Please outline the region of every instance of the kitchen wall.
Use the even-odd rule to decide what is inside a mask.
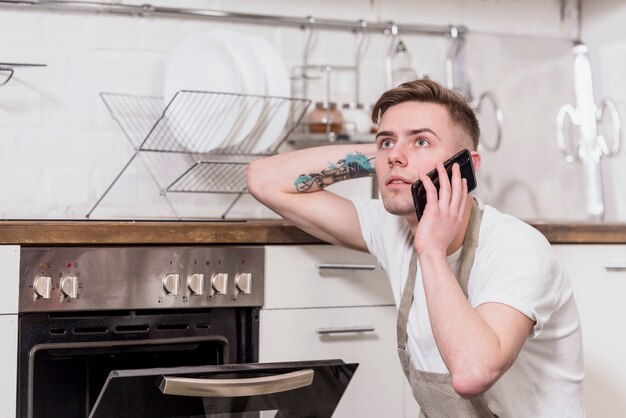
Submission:
[[[289,68],[301,64],[306,35],[301,29],[172,18],[150,18],[31,10],[0,7],[0,62],[46,63],[48,67],[17,69],[14,78],[0,89],[0,216],[4,218],[83,218],[134,152],[98,95],[101,91],[154,96],[161,95],[169,56],[189,33],[227,28],[268,38],[279,50]],[[425,0],[417,1],[383,0],[312,1],[284,2],[276,0],[198,1],[161,1],[151,4],[253,13],[352,20],[394,21],[400,24],[463,24],[470,29],[464,58],[473,96],[493,90],[504,113],[503,145],[496,153],[484,150],[478,194],[487,202],[524,219],[585,219],[584,196],[581,165],[565,163],[556,146],[554,119],[561,104],[574,103],[570,39],[577,33],[575,1],[568,0]],[[619,1],[585,2],[585,32],[592,47],[598,97],[607,93],[622,103],[626,93],[620,83],[619,39],[608,36],[611,27],[626,37],[612,11],[626,14]],[[91,216],[95,218],[122,217],[169,217],[173,215],[143,164],[134,162]],[[446,40],[438,37],[404,35],[415,69],[439,81],[445,81]],[[372,103],[385,88],[384,58],[389,40],[384,35],[372,35],[365,53],[359,94],[365,103]],[[339,65],[352,63],[357,38],[350,32],[318,31],[310,63]],[[219,217],[231,201],[232,195],[171,195],[181,216]],[[626,220],[626,203],[620,180],[624,178],[623,156],[604,162],[609,219]],[[246,195],[232,210],[230,217],[269,217],[276,216]],[[333,96],[338,102],[349,101],[354,95],[353,80],[346,75],[333,81]],[[493,112],[487,104],[480,111],[485,143],[492,143],[495,137]],[[336,186],[340,192],[349,196],[368,196],[370,189],[368,180]],[[310,98],[320,100],[324,94],[324,85],[311,85]]]

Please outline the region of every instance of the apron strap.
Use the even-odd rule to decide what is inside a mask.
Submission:
[[[478,205],[476,201],[472,198],[472,207],[468,227],[466,231],[460,257],[460,264],[457,278],[465,296],[468,298],[468,286],[471,270],[473,266],[476,251],[478,244],[479,233],[483,212]]]
[[[476,250],[478,243],[479,230],[483,212],[474,199],[472,199],[472,205],[470,217],[465,234],[460,257],[460,266],[456,277],[467,299],[468,296],[468,286],[470,274],[473,264]],[[405,348],[406,346],[408,317],[413,300],[417,269],[417,255],[415,250],[413,249],[409,266],[409,270],[405,286],[402,295],[398,311],[397,322],[397,339],[398,347]]]
[[[406,346],[407,334],[406,330],[408,322],[408,318],[413,299],[413,290],[415,286],[417,263],[417,258],[416,251],[413,249],[409,267],[409,271],[404,289],[402,295],[400,304],[398,309],[397,324],[397,342],[398,346],[403,348]]]

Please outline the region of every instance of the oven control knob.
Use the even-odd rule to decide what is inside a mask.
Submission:
[[[170,295],[177,295],[178,291],[179,279],[179,274],[170,274],[165,275],[162,281],[163,288],[166,294]]]
[[[49,299],[51,294],[52,286],[52,278],[47,276],[38,276],[34,281],[33,286],[35,294],[37,298]]]
[[[60,287],[62,292],[66,297],[71,298],[77,298],[78,282],[77,277],[71,277],[67,276],[69,277],[65,277],[61,280]]]
[[[240,273],[235,277],[236,293],[250,294],[252,289],[252,273]]]
[[[219,294],[226,294],[227,290],[228,282],[228,274],[224,273],[216,273],[212,275],[211,282],[212,290],[212,294],[216,293]]]
[[[187,281],[187,286],[191,293],[195,295],[202,295],[204,290],[204,274],[193,274],[188,276]]]

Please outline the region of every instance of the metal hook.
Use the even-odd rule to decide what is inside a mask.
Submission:
[[[449,31],[447,35],[451,41],[446,55],[446,88],[453,90],[458,90],[455,77],[456,65],[456,61],[464,44],[465,40],[461,28],[456,26],[450,26]]]
[[[500,108],[495,95],[493,92],[483,92],[477,102],[471,106],[480,114],[480,109],[484,100],[487,99],[493,104],[495,114],[497,131],[496,136],[496,140],[494,145],[487,145],[481,141],[482,146],[488,151],[494,152],[498,150],[500,146],[502,138],[503,124],[503,114]]]
[[[558,112],[556,120],[557,124],[556,141],[558,146],[565,158],[566,162],[575,162],[580,158],[570,150],[574,147],[568,146],[568,142],[565,137],[565,126],[566,118],[569,118],[574,125],[578,126],[580,123],[577,113],[572,105],[567,104],[561,107]]]
[[[620,114],[616,105],[611,99],[607,98],[602,101],[601,106],[598,111],[597,120],[601,121],[607,110],[608,110],[611,117],[613,130],[613,140],[612,147],[609,148],[603,135],[598,137],[604,155],[611,156],[618,154],[621,146],[622,126]]]
[[[303,97],[308,97],[308,93],[307,88],[308,82],[307,80],[309,76],[307,73],[308,69],[308,65],[309,59],[312,49],[315,32],[314,30],[315,18],[311,16],[307,16],[306,21],[306,27],[302,27],[308,31],[308,33],[303,54],[302,79],[302,91]]]
[[[360,27],[360,31],[358,31],[356,35],[360,37],[358,42],[356,51],[355,56],[355,94],[354,98],[356,104],[360,102],[360,82],[361,62],[365,45],[366,43],[367,35],[366,31],[367,27],[367,23],[364,19],[359,21]]]
[[[308,64],[308,60],[310,56],[313,41],[314,31],[315,18],[311,16],[306,17],[307,24],[306,29],[308,30],[308,34],[303,54],[303,62],[305,66]]]
[[[0,72],[4,72],[8,73],[8,76],[4,80],[0,82],[0,87],[1,87],[7,84],[11,79],[13,77],[14,71],[12,68],[8,67],[4,67],[0,66]]]
[[[397,45],[399,41],[398,36],[398,27],[394,22],[389,22],[390,26],[386,29],[384,33],[389,36],[391,36],[391,40],[388,48],[385,61],[387,84],[388,89],[395,87],[393,84],[393,58]]]
[[[355,61],[357,65],[360,64],[367,35],[366,31],[367,27],[367,23],[364,19],[359,21],[360,29],[357,33],[360,37],[355,56]]]

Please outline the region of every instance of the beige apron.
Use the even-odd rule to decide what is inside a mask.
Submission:
[[[416,280],[417,258],[415,251],[413,251],[407,281],[402,296],[398,314],[397,325],[398,351],[403,370],[410,384],[414,396],[420,406],[420,417],[431,418],[450,418],[454,417],[471,418],[490,418],[495,417],[489,410],[484,399],[480,396],[470,399],[463,398],[454,391],[449,374],[436,373],[416,370],[411,361],[406,347],[407,335],[406,331],[409,313],[413,300],[413,294]],[[464,293],[467,297],[467,287],[477,245],[482,212],[474,200],[470,217],[461,252],[459,273],[457,277]]]

